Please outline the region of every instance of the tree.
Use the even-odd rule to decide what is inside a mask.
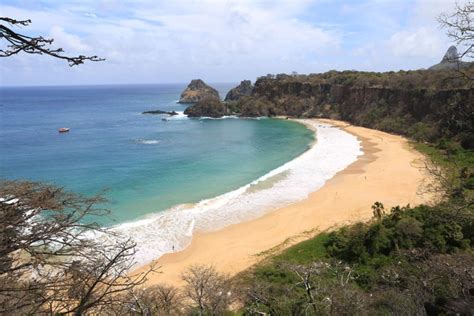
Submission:
[[[474,311],[473,299],[474,269],[474,256],[469,252],[464,253],[442,254],[435,255],[425,249],[412,249],[403,253],[409,265],[403,264],[391,265],[378,272],[381,277],[378,281],[381,291],[388,291],[389,297],[382,298],[377,294],[374,305],[382,304],[395,311],[403,309],[409,314],[446,315],[472,315]],[[381,292],[377,290],[373,294]]]
[[[247,291],[244,301],[247,312],[252,315],[334,315],[359,314],[363,311],[367,301],[364,293],[352,284],[355,278],[353,269],[349,266],[340,262],[323,262],[318,261],[307,264],[284,263],[275,267],[275,273],[287,276],[278,282],[266,282],[258,279]],[[284,279],[287,283],[280,284]]]
[[[378,219],[376,220],[381,220],[385,215],[385,211],[384,206],[382,203],[377,201],[371,206],[373,213],[374,218]]]
[[[251,285],[244,293],[243,299],[246,311],[246,315],[294,315],[303,314],[307,309],[307,305],[301,308],[296,307],[294,302],[298,302],[302,301],[306,304],[305,300],[301,300],[297,292],[291,284],[278,285],[270,282],[266,282],[262,280],[253,280]]]
[[[470,181],[472,177],[470,168],[459,165],[456,160],[448,154],[446,158],[448,163],[444,165],[437,163],[431,159],[426,159],[422,168],[428,176],[418,191],[419,194],[431,194],[433,198],[439,202],[446,201],[450,201],[450,205],[456,212],[462,209],[472,207],[474,204],[474,200],[470,192]]]
[[[134,264],[135,243],[102,227],[92,219],[106,215],[108,211],[98,206],[105,201],[101,196],[87,197],[68,192],[59,187],[33,182],[0,181],[0,314],[30,314],[37,313],[54,314],[67,312],[79,315],[99,307],[119,304],[118,295],[146,282],[147,275],[155,270],[154,266],[144,272],[134,275],[128,275],[129,270]]]
[[[53,43],[54,39],[48,39],[41,36],[31,37],[17,32],[12,29],[11,26],[27,26],[31,24],[31,20],[17,20],[7,17],[0,17],[0,39],[3,39],[7,42],[6,49],[0,49],[0,57],[9,57],[22,52],[30,54],[46,55],[65,60],[72,66],[83,64],[86,60],[93,61],[104,61],[105,59],[95,56],[86,56],[82,55],[76,56],[67,56],[63,54],[63,48],[52,48],[49,46]]]
[[[456,7],[454,12],[450,14],[443,14],[438,17],[438,21],[443,28],[447,28],[447,35],[458,45],[464,46],[460,54],[456,57],[457,61],[464,57],[470,57],[474,58],[474,3],[470,0],[468,0],[463,6],[456,3]],[[470,76],[465,72],[458,69],[465,78],[472,80],[474,80],[474,78]],[[459,69],[459,62],[458,67]]]
[[[152,314],[167,315],[165,316],[177,315],[181,314],[182,304],[182,295],[179,290],[175,287],[166,285],[157,285],[151,287],[147,289],[146,294],[147,292],[146,301],[152,304],[153,308],[152,310]]]
[[[320,282],[315,282],[313,277],[320,274],[327,266],[320,262],[315,262],[309,265],[299,265],[295,264],[288,267],[293,273],[297,275],[300,281],[296,285],[304,288],[306,295],[307,301],[307,305],[305,309],[305,314],[307,314],[310,307],[311,307],[316,315],[319,313],[315,296],[320,293],[317,293],[321,288]]]
[[[122,303],[111,306],[105,306],[102,308],[94,310],[99,315],[138,315],[147,316],[156,315],[171,316],[184,315],[183,310],[183,305],[182,301],[183,297],[180,291],[175,287],[167,285],[158,284],[152,286],[135,288],[125,293],[122,293],[120,297],[115,297]]]
[[[195,304],[195,306],[199,315],[205,315],[209,314],[214,315],[220,315],[226,310],[232,301],[232,286],[229,278],[225,275],[220,274],[211,266],[195,265],[190,267],[183,273],[182,278],[185,282],[184,293],[185,297]]]

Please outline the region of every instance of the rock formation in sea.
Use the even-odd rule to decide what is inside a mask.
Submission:
[[[470,63],[461,61],[459,54],[456,47],[451,45],[443,57],[440,63],[434,65],[429,68],[431,70],[441,70],[458,69],[468,67]]]
[[[220,99],[213,97],[207,98],[200,100],[196,103],[188,107],[183,113],[191,117],[208,117],[217,118],[231,114],[230,113],[229,109]]]
[[[250,96],[252,92],[253,88],[253,87],[250,80],[244,80],[236,87],[235,87],[228,92],[225,98],[225,101],[236,101],[245,96]]]
[[[211,87],[204,82],[200,79],[194,79],[181,94],[179,103],[189,104],[187,103],[195,103],[201,100],[208,99],[215,99],[220,100],[220,98],[217,90]]]
[[[155,110],[148,110],[150,111],[145,111],[141,113],[144,114],[154,114],[152,115],[161,114],[166,114],[172,116],[177,115],[179,114],[175,111],[171,111]]]

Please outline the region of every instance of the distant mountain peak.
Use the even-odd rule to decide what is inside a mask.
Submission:
[[[467,67],[472,64],[470,63],[461,61],[461,59],[457,49],[455,45],[449,47],[442,59],[440,63],[434,65],[429,68],[431,70],[449,70],[458,69],[466,67]]]
[[[459,55],[456,46],[452,45],[454,46],[450,46],[446,52],[441,62],[454,62],[458,60],[459,59]]]

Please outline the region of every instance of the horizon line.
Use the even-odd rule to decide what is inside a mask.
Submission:
[[[67,84],[57,85],[58,84],[47,85],[0,85],[0,89],[9,88],[52,88],[56,87],[58,88],[65,87],[63,88],[70,87],[81,87],[104,86],[129,86],[152,85],[187,85],[190,81],[188,82],[184,82],[152,83],[104,83],[82,84]],[[239,83],[238,81],[232,82],[231,81],[227,82],[215,82],[209,81],[208,84],[234,84]]]

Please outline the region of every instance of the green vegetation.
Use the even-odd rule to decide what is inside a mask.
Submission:
[[[314,237],[305,241],[299,243],[287,249],[280,254],[274,257],[275,261],[290,262],[304,264],[318,260],[327,256],[325,244],[328,240],[329,235],[326,233],[321,233]]]
[[[240,276],[241,287],[250,289],[244,300],[244,309],[248,314],[267,313],[274,315],[301,314],[314,315],[357,314],[378,315],[401,314],[433,314],[472,313],[474,284],[474,212],[472,179],[474,156],[472,151],[463,149],[458,143],[442,140],[436,144],[413,143],[415,148],[425,154],[440,167],[443,175],[455,179],[446,183],[451,187],[435,188],[444,201],[432,206],[427,205],[396,207],[386,211],[382,203],[376,202],[372,207],[374,219],[367,223],[358,223],[332,231],[321,233],[310,239],[292,246]]]
[[[431,158],[425,168],[436,181],[425,189],[438,196],[441,202],[433,206],[395,207],[387,212],[380,201],[373,205],[374,220],[323,233],[287,249],[232,281],[211,267],[193,266],[183,273],[184,289],[161,285],[145,288],[140,287],[151,270],[131,276],[127,273],[133,265],[134,243],[128,239],[109,246],[83,236],[91,230],[114,236],[112,232],[99,228],[95,223],[81,224],[84,215],[103,215],[104,211],[94,206],[103,200],[99,197],[87,198],[47,185],[28,182],[3,182],[0,186],[0,303],[0,314],[25,315],[36,314],[51,315],[231,315],[230,306],[242,306],[239,315],[474,315],[474,154],[474,65],[469,68],[441,71],[405,71],[381,73],[349,71],[304,75],[268,75],[259,79],[251,95],[226,105],[217,100],[199,103],[187,110],[191,116],[220,116],[235,112],[245,116],[280,115],[336,118],[367,127],[405,135],[417,141],[413,146]],[[47,47],[52,41],[40,37],[32,38],[17,33],[2,25],[4,37],[12,44],[3,57],[22,52],[44,54],[66,60],[72,65],[82,64],[85,60],[100,61],[98,57],[71,57],[60,55],[61,49],[52,50]],[[473,56],[472,2],[468,1],[464,6],[456,5],[456,12],[439,16],[440,25],[449,29],[448,34],[458,45],[465,45],[462,56]],[[20,21],[5,17],[0,21],[27,27],[29,20]]]
[[[433,172],[433,166],[439,166],[439,172],[438,176],[442,176],[441,181],[443,185],[453,188],[454,188],[452,195],[460,194],[463,198],[472,203],[474,196],[474,150],[465,149],[457,142],[448,140],[443,138],[436,145],[424,143],[413,143],[413,147],[430,158],[433,163],[430,167]]]
[[[243,116],[272,116],[277,115],[299,117],[318,117],[340,119],[361,126],[407,136],[417,141],[435,143],[444,138],[458,142],[464,149],[474,149],[474,136],[472,132],[474,119],[474,81],[467,78],[474,77],[474,64],[465,70],[466,76],[460,76],[456,70],[444,71],[422,70],[378,73],[374,72],[344,71],[331,71],[321,74],[299,75],[273,75],[259,78],[256,82],[251,96],[242,97],[233,106],[233,111]]]
[[[440,165],[444,167],[454,166],[455,165],[462,168],[466,167],[470,167],[474,166],[474,155],[472,150],[467,150],[462,148],[459,143],[449,141],[442,139],[435,145],[427,143],[421,143],[413,142],[412,144],[415,149],[420,152],[424,154],[430,158],[435,162]]]
[[[445,70],[441,71],[423,70],[407,70],[381,72],[371,72],[351,70],[339,71],[335,70],[331,70],[321,74],[317,73],[307,74],[294,74],[296,75],[281,74],[273,75],[269,74],[258,78],[260,80],[278,80],[282,82],[295,82],[319,84],[344,85],[351,85],[358,88],[369,87],[378,87],[402,89],[428,89],[435,90],[440,89],[463,88],[469,88],[473,86],[466,77],[460,76],[457,70]],[[466,68],[466,75],[470,76],[474,71],[473,66]]]

